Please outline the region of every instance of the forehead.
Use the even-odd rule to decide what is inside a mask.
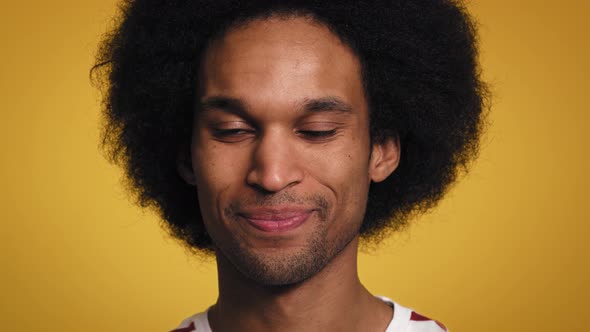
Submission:
[[[360,63],[351,49],[326,27],[306,17],[285,18],[271,17],[252,21],[247,24],[231,30],[222,38],[213,43],[205,55],[202,70],[202,87],[205,96],[226,95],[243,100],[246,103],[299,103],[304,99],[322,98],[327,96],[339,98],[358,107],[363,106],[364,96],[361,79]]]

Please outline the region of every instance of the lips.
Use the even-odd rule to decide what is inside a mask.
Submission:
[[[312,210],[275,209],[258,209],[255,211],[249,211],[238,214],[249,224],[260,231],[272,233],[283,232],[297,228],[307,221],[312,213]]]

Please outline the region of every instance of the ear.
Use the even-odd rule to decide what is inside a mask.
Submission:
[[[184,181],[190,185],[196,185],[196,181],[194,173],[192,168],[192,164],[190,160],[186,160],[189,159],[181,153],[179,153],[176,163],[177,165],[177,170],[179,174],[184,180]]]
[[[370,159],[369,172],[370,179],[374,182],[379,182],[383,181],[392,174],[394,170],[398,167],[400,159],[400,144],[398,135],[391,137],[387,137],[379,143],[374,143],[373,145]]]

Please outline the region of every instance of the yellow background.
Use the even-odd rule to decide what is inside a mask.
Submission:
[[[589,324],[589,209],[588,104],[590,48],[588,42],[590,6],[587,1],[472,0],[469,7],[481,24],[482,63],[486,79],[492,83],[495,96],[490,128],[482,144],[482,154],[471,173],[461,181],[439,207],[373,253],[360,257],[360,276],[369,289],[444,322],[453,331],[586,331]],[[177,325],[181,319],[212,304],[217,296],[214,264],[190,257],[159,229],[157,218],[132,206],[121,188],[119,170],[108,164],[98,152],[98,93],[89,84],[88,73],[100,34],[106,31],[116,7],[114,0],[60,0],[27,2],[3,1],[0,8],[0,185],[0,331],[168,331]]]

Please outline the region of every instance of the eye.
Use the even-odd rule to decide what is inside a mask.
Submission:
[[[216,136],[228,136],[244,134],[250,132],[249,130],[240,128],[226,129],[219,129],[215,128],[214,130],[213,128],[213,134]]]
[[[337,130],[335,129],[331,129],[333,130],[300,130],[298,133],[305,138],[306,138],[310,140],[324,140],[332,137],[336,134]]]
[[[256,134],[254,130],[245,128],[212,128],[211,132],[213,137],[218,140],[224,142],[232,143],[239,142],[254,136]]]

